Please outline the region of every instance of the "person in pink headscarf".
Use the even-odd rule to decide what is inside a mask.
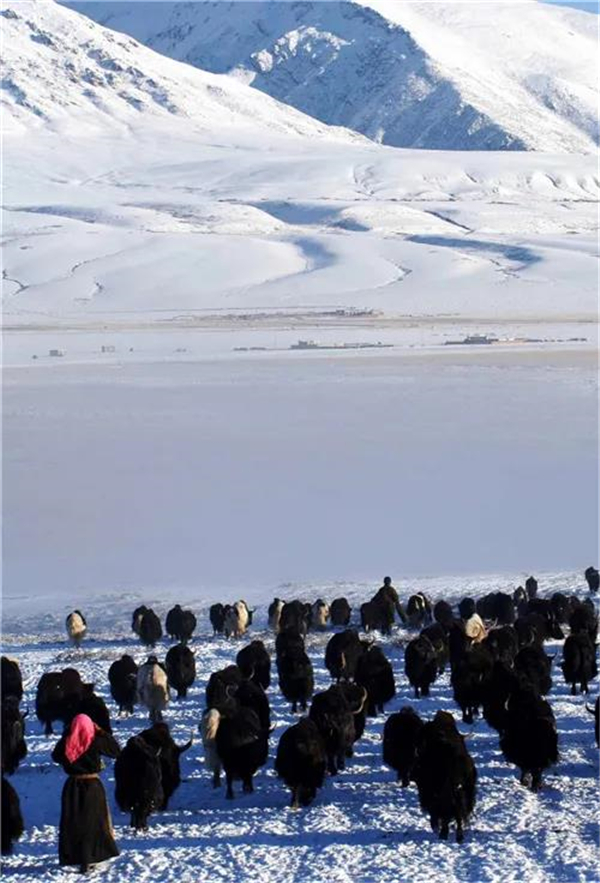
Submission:
[[[61,765],[68,776],[62,793],[59,838],[59,863],[64,866],[77,865],[83,874],[93,865],[118,855],[119,851],[115,842],[105,792],[98,774],[102,768],[101,756],[116,757],[120,751],[119,745],[111,735],[102,730],[86,714],[78,714],[73,719],[52,752],[52,759]]]

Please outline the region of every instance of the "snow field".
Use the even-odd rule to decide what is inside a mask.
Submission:
[[[478,803],[463,846],[437,841],[420,809],[415,785],[403,791],[382,761],[382,732],[385,716],[368,720],[366,730],[344,772],[328,778],[312,807],[296,812],[289,808],[289,793],[273,772],[273,759],[280,734],[296,720],[278,689],[274,660],[269,696],[275,728],[271,737],[269,762],[255,777],[255,794],[243,796],[238,783],[234,802],[226,801],[223,787],[215,792],[202,762],[203,750],[198,732],[192,749],[182,756],[182,784],[173,797],[168,811],[151,816],[149,832],[135,834],[114,804],[112,763],[103,776],[122,854],[100,872],[103,880],[203,881],[222,880],[314,883],[325,878],[337,883],[448,880],[480,882],[528,880],[546,883],[594,880],[597,866],[597,790],[598,756],[593,737],[593,720],[583,705],[595,701],[596,682],[589,697],[571,696],[559,670],[560,642],[546,644],[547,652],[558,654],[553,664],[553,686],[549,698],[556,716],[559,733],[560,763],[547,773],[542,791],[537,797],[519,785],[517,770],[502,759],[497,734],[480,719],[470,728],[459,724],[478,769]],[[107,672],[112,661],[128,651],[140,664],[148,655],[128,628],[135,599],[114,597],[114,607],[107,598],[91,600],[87,618],[91,634],[81,650],[70,649],[60,633],[61,614],[38,618],[39,635],[9,633],[2,650],[20,661],[26,686],[23,705],[32,709],[27,724],[28,757],[11,779],[20,795],[28,831],[5,866],[6,879],[18,881],[62,881],[73,877],[57,865],[57,829],[63,774],[48,758],[56,739],[41,736],[41,725],[33,716],[35,686],[42,672],[74,665],[86,681],[93,681],[110,708],[116,737],[121,743],[148,724],[140,708],[130,719],[119,719],[108,689]],[[260,637],[274,656],[274,636],[266,630],[266,597],[255,614],[256,624],[242,641],[213,638],[206,605],[191,604],[200,622],[191,644],[196,656],[198,677],[186,700],[172,700],[165,715],[176,741],[182,744],[197,727],[204,705],[204,688],[211,673],[235,661],[237,650],[251,639]],[[403,647],[413,634],[398,628],[389,640],[375,635],[393,664],[397,697],[386,707],[386,716],[411,702],[424,718],[431,718],[438,709],[449,710],[460,720],[446,672],[433,686],[430,698],[414,700],[403,670]],[[402,598],[418,588],[456,601],[464,594],[514,586],[517,578],[491,577],[460,580],[424,580],[401,591]],[[359,603],[373,592],[373,586],[340,586],[333,588],[299,586],[278,589],[279,597],[349,596],[357,619]],[[330,632],[308,635],[306,647],[315,668],[316,690],[326,689],[331,681],[322,661]],[[544,595],[560,589],[585,595],[581,576],[568,573],[539,576]],[[170,642],[162,640],[155,650],[162,660]],[[153,606],[163,620],[169,605],[162,602]]]

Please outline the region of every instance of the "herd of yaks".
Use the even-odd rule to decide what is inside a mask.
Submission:
[[[406,628],[420,631],[405,647],[404,670],[416,698],[429,695],[432,684],[449,664],[454,699],[468,725],[480,714],[498,732],[503,756],[521,770],[520,782],[535,792],[541,787],[543,771],[558,761],[558,737],[554,713],[545,697],[552,687],[552,658],[544,650],[544,641],[564,639],[561,668],[572,693],[587,693],[589,682],[597,675],[596,646],[598,620],[592,600],[557,592],[545,600],[537,597],[538,583],[532,576],[512,594],[494,592],[477,599],[464,597],[455,610],[443,599],[434,604],[422,593],[413,594],[404,607],[388,576],[376,594],[359,608],[362,631],[390,634],[397,615]],[[327,776],[343,770],[370,717],[379,715],[396,693],[394,671],[382,648],[350,626],[353,611],[345,598],[307,603],[275,599],[268,609],[268,624],[275,634],[275,658],[279,688],[293,711],[308,712],[280,736],[274,769],[291,790],[293,808],[310,805]],[[179,757],[192,743],[177,747],[162,716],[173,688],[182,699],[196,678],[195,656],[188,644],[198,623],[193,613],[176,605],[166,616],[166,633],[178,642],[168,650],[163,664],[153,654],[139,667],[128,653],[111,664],[108,675],[112,697],[121,713],[132,713],[137,703],[147,708],[152,726],[129,739],[115,763],[116,801],[136,829],[146,829],[150,813],[164,808],[180,782]],[[206,688],[206,707],[199,724],[206,763],[216,788],[225,772],[227,797],[232,798],[234,781],[241,781],[245,792],[252,792],[255,772],[267,762],[272,720],[267,692],[271,683],[271,657],[262,640],[254,640],[238,651],[235,663],[210,675]],[[445,840],[455,824],[457,843],[464,839],[464,827],[475,806],[477,770],[452,714],[440,710],[426,722],[408,705],[386,719],[383,734],[383,761],[395,771],[403,787],[415,781],[422,809],[429,815],[432,830]],[[17,793],[4,776],[13,774],[26,754],[22,676],[16,661],[2,656],[2,853],[9,853],[24,830]],[[87,713],[103,730],[112,731],[108,707],[73,667],[43,674],[36,690],[36,714],[49,736],[54,720],[67,726],[76,714]],[[214,633],[239,638],[246,634],[254,613],[243,600],[230,605],[214,604],[208,613]],[[334,683],[326,690],[314,693],[313,667],[304,645],[308,630],[325,631],[330,626],[337,629],[326,644],[325,663]],[[143,605],[133,612],[132,627],[144,645],[152,647],[163,637],[160,618]],[[74,611],[66,619],[68,639],[79,646],[88,632],[82,611]],[[599,592],[599,571],[591,567],[584,572],[591,593]],[[596,744],[599,738],[599,699],[594,706]]]

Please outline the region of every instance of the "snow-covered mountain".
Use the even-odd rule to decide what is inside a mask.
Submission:
[[[533,0],[476,2],[399,2],[392,0],[331,0],[327,2],[224,2],[79,2],[71,4],[101,23],[127,33],[163,54],[216,73],[228,73],[324,122],[350,127],[377,141],[396,146],[442,149],[521,149],[551,152],[590,152],[598,139],[597,104],[597,23],[594,17],[575,10],[544,5]]]
[[[501,317],[505,320],[545,317],[577,322],[596,316],[596,266],[590,259],[595,249],[597,167],[594,155],[405,150],[374,143],[350,130],[330,127],[229,76],[207,73],[161,55],[53,1],[8,3],[3,10],[4,66],[4,319],[14,326],[69,326],[111,321],[117,326],[197,321],[197,317],[254,310],[276,322],[291,309],[311,317],[333,310],[372,311],[388,316]]]
[[[37,127],[70,135],[80,135],[89,129],[104,136],[115,130],[129,132],[132,125],[146,119],[186,121],[194,128],[212,132],[233,127],[240,132],[293,135],[314,138],[326,133],[328,139],[356,142],[361,137],[350,132],[331,128],[231,78],[204,72],[156,53],[129,37],[104,28],[84,16],[53,1],[9,0],[2,8],[3,52],[2,100],[4,132],[28,132]]]

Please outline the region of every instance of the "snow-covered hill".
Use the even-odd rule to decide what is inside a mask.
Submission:
[[[313,138],[326,133],[328,138],[355,141],[359,137],[349,132],[336,131],[273,99],[229,78],[201,71],[153,52],[131,38],[104,28],[78,13],[50,0],[9,0],[2,8],[3,58],[2,100],[4,132],[31,132],[36,129],[54,130],[71,137],[97,133],[102,139],[112,132],[128,133],[142,118],[168,121],[186,120],[196,129],[208,132],[233,128],[241,132],[248,131],[257,137],[283,133]]]
[[[351,127],[377,141],[397,146],[442,149],[522,149],[552,152],[583,152],[592,150],[598,139],[597,102],[597,35],[595,18],[576,10],[546,6],[533,0],[476,2],[399,2],[392,0],[332,0],[328,2],[230,2],[197,2],[190,3],[78,2],[72,4],[101,23],[131,35],[164,54],[214,72],[229,73],[327,123]]]
[[[3,307],[6,324],[51,327],[112,322],[113,326],[206,321],[249,311],[260,312],[263,322],[291,312],[318,318],[330,310],[365,309],[399,322],[415,316],[430,320],[577,322],[596,317],[595,202],[599,193],[594,155],[406,150],[376,144],[346,129],[331,128],[227,76],[208,74],[160,55],[54,2],[5,4],[4,221],[5,241]]]

